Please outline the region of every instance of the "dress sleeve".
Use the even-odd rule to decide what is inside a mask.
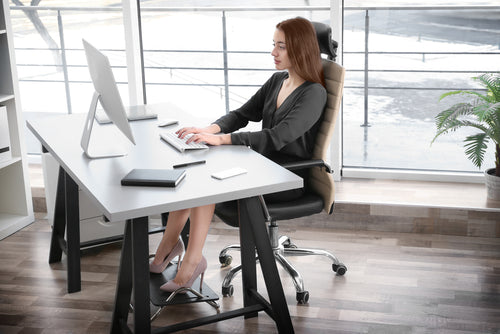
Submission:
[[[263,116],[263,111],[266,100],[271,92],[277,80],[277,76],[275,73],[246,103],[239,108],[217,119],[214,123],[218,125],[223,133],[231,133],[245,127],[249,121],[258,122],[262,120]]]

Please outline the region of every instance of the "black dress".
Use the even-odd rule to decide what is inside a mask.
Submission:
[[[276,108],[278,95],[284,80],[288,78],[288,72],[276,72],[242,107],[223,116],[214,122],[220,127],[223,133],[231,133],[231,140],[233,145],[246,145],[274,161],[280,163],[308,159],[312,157],[315,139],[321,120],[327,97],[326,89],[320,83],[305,82],[294,90],[283,102],[280,107]],[[299,197],[303,192],[302,188],[275,194],[265,195],[266,201],[289,200]],[[262,122],[262,130],[253,132],[234,132],[248,125],[249,121]],[[307,174],[296,172],[300,176],[305,178]]]

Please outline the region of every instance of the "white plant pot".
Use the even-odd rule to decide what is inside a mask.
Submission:
[[[496,200],[500,200],[500,177],[496,176],[495,173],[495,168],[491,168],[484,171],[485,179],[485,180],[487,191],[487,198],[489,199]]]

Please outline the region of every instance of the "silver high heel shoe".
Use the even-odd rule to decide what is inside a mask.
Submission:
[[[149,269],[151,273],[156,273],[158,274],[163,272],[171,261],[172,260],[177,256],[178,256],[177,268],[178,269],[181,261],[181,257],[184,251],[184,244],[181,238],[180,237],[178,241],[176,244],[169,254],[168,254],[163,262],[159,265],[158,265],[151,263],[149,265]]]
[[[207,267],[207,262],[203,255],[201,260],[195,269],[192,275],[188,281],[184,284],[180,285],[171,280],[161,286],[160,289],[167,292],[173,292],[181,288],[190,288],[193,284],[197,277],[201,275],[200,280],[200,286],[199,290],[201,291],[203,282],[204,274]]]

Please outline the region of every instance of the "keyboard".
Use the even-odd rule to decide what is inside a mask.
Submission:
[[[160,134],[161,139],[162,139],[181,152],[185,152],[187,150],[191,150],[206,149],[209,147],[205,144],[201,143],[190,142],[192,143],[187,144],[186,141],[190,136],[191,135],[187,135],[184,139],[179,138],[177,134],[170,132],[165,132]]]

